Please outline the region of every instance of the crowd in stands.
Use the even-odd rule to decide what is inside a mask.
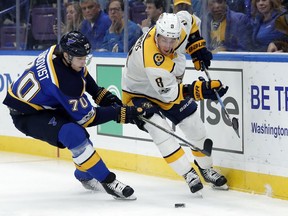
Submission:
[[[192,15],[196,22],[203,37],[206,41],[208,49],[214,53],[222,51],[243,52],[287,52],[288,42],[288,14],[287,10],[288,0],[173,0],[169,1],[165,0],[129,0],[128,20],[125,20],[124,4],[124,0],[81,0],[75,1],[64,0],[61,8],[62,18],[59,23],[57,19],[57,0],[22,0],[21,9],[25,6],[25,2],[29,2],[30,11],[38,7],[53,7],[55,10],[54,16],[50,24],[46,28],[47,31],[53,32],[54,38],[46,41],[37,39],[33,36],[32,16],[27,17],[21,16],[21,24],[25,30],[25,40],[27,44],[25,49],[44,49],[52,43],[57,43],[57,34],[62,35],[72,30],[76,30],[81,32],[88,38],[92,45],[93,50],[105,52],[125,52],[125,40],[128,38],[126,49],[130,49],[141,35],[147,32],[156,22],[161,13],[165,12],[172,12],[176,13],[181,10],[186,10]],[[11,1],[1,0],[0,7],[0,26],[1,32],[0,49],[5,49],[5,39],[7,32],[7,28],[12,28],[16,24],[15,16],[16,10]],[[7,11],[8,8],[12,8],[9,14]],[[14,41],[11,46],[16,46]]]
[[[206,35],[206,39],[207,47],[210,51],[214,52],[225,51],[246,51],[250,46],[250,39],[252,31],[252,27],[249,21],[249,17],[243,13],[234,11],[229,8],[227,2],[224,0],[208,0],[208,4],[207,8],[208,14],[206,18],[201,21],[203,21],[201,25],[202,33],[203,36]]]
[[[124,52],[124,2],[121,0],[110,0],[107,6],[108,14],[109,18],[112,22],[109,28],[106,32],[104,37],[102,46],[101,47],[102,51],[119,52]],[[128,39],[127,52],[134,45],[137,40],[142,34],[141,28],[134,22],[129,19],[128,20],[127,26],[128,30]]]

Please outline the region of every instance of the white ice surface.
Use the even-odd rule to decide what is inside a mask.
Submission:
[[[136,201],[123,201],[115,200],[108,194],[101,192],[92,192],[85,190],[82,186],[73,176],[74,168],[72,162],[40,157],[0,152],[0,216],[123,216],[180,216],[184,215],[197,216],[288,216],[288,201],[271,198],[267,196],[231,191],[218,191],[212,190],[209,186],[205,186],[203,192],[203,198],[200,198],[190,193],[189,189],[184,181],[177,181],[116,170],[112,170],[117,174],[117,178],[124,183],[128,184],[135,189]],[[174,203],[185,203],[186,208],[174,208]]]

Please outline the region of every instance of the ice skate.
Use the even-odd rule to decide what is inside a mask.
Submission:
[[[94,179],[88,180],[80,180],[81,183],[85,189],[95,191],[105,191],[105,190],[100,182],[93,178]]]
[[[206,169],[202,169],[195,160],[194,162],[197,167],[198,167],[201,174],[204,179],[207,183],[211,183],[212,184],[212,188],[215,189],[224,190],[228,190],[227,180],[224,176],[220,174],[211,167],[211,168]]]
[[[184,175],[184,177],[189,187],[191,192],[194,193],[198,192],[197,193],[202,196],[199,191],[203,188],[203,184],[201,182],[199,177],[193,167],[188,173]]]
[[[131,187],[122,183],[116,179],[111,183],[102,183],[102,185],[108,194],[112,195],[114,199],[127,200],[136,200],[137,198],[133,195],[134,191]]]

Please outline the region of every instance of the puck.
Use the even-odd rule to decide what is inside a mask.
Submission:
[[[185,208],[185,203],[175,203],[174,207],[177,208]]]

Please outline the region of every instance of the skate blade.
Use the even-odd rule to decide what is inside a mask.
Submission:
[[[132,201],[137,200],[137,197],[133,195],[132,195],[128,197],[118,197],[114,196],[112,197],[116,200],[123,200]]]
[[[225,191],[229,190],[229,188],[227,184],[223,184],[225,185],[219,186],[211,185],[212,189],[219,190],[225,190]]]
[[[202,189],[194,193],[197,198],[199,198],[203,199],[203,193]]]

